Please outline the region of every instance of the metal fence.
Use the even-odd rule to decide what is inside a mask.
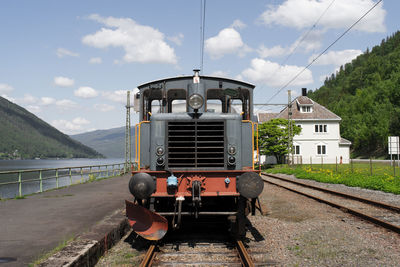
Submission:
[[[331,169],[332,171],[339,172],[357,173],[369,175],[381,174],[383,175],[400,176],[400,161],[395,159],[391,160],[362,159],[350,159],[344,160],[339,157],[334,158],[320,157],[310,157],[304,158],[300,156],[291,155],[288,159],[288,157],[285,158],[285,163],[289,166],[307,166],[312,169],[314,168],[327,169]]]
[[[121,163],[114,164],[110,164],[86,166],[55,168],[39,169],[4,171],[0,172],[0,199],[13,198],[46,191],[52,189],[88,182],[120,175],[124,174],[130,171],[134,166],[129,164]]]

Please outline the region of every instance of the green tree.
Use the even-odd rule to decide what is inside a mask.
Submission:
[[[278,162],[282,162],[284,155],[288,153],[288,120],[279,118],[280,119],[273,119],[267,122],[263,123],[259,125],[259,144],[260,154],[268,156],[272,155],[277,158]],[[302,128],[293,124],[293,131],[294,135],[300,134]]]

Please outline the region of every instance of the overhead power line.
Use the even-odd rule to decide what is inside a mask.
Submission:
[[[316,61],[337,42],[355,26],[378,5],[383,0],[380,0],[376,3],[365,13],[355,22],[346,30],[333,42],[324,50],[316,57],[305,67],[290,80],[273,95],[267,102],[268,103],[277,95],[284,89],[288,86],[295,80],[307,69]]]
[[[308,30],[300,39],[297,43],[296,45],[286,57],[280,64],[280,66],[284,65],[294,53],[300,45],[308,36],[313,29],[317,26],[319,22],[326,13],[328,10],[336,0],[332,0],[325,10],[322,13],[319,17],[315,22]],[[275,74],[276,74],[279,69],[278,67],[271,75],[272,78]],[[259,107],[256,112],[257,112],[261,109]]]

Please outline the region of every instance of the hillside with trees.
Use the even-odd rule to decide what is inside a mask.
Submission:
[[[87,158],[102,157],[102,155],[94,150],[74,140],[56,129],[23,108],[0,96],[0,159],[21,159],[44,158]]]
[[[352,142],[352,157],[388,157],[387,147],[388,136],[400,134],[400,31],[381,41],[380,45],[373,47],[371,51],[368,49],[350,63],[345,64],[334,74],[325,80],[324,85],[314,92],[309,92],[309,97],[328,108],[342,118],[341,127],[341,135]]]

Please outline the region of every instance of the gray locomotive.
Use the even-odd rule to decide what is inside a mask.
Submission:
[[[135,145],[137,170],[133,171],[129,186],[130,191],[134,197],[134,201],[126,201],[128,219],[134,230],[143,237],[150,239],[161,239],[169,227],[165,217],[169,217],[173,228],[180,226],[183,216],[227,216],[231,223],[231,231],[237,235],[243,235],[245,231],[244,221],[249,209],[254,213],[255,201],[263,189],[263,182],[255,165],[254,152],[258,150],[256,138],[257,126],[253,113],[253,90],[255,86],[241,81],[216,77],[200,76],[196,69],[193,76],[174,77],[151,82],[138,86],[139,93],[135,95],[135,107],[139,113],[139,123],[136,127],[136,140]]]

